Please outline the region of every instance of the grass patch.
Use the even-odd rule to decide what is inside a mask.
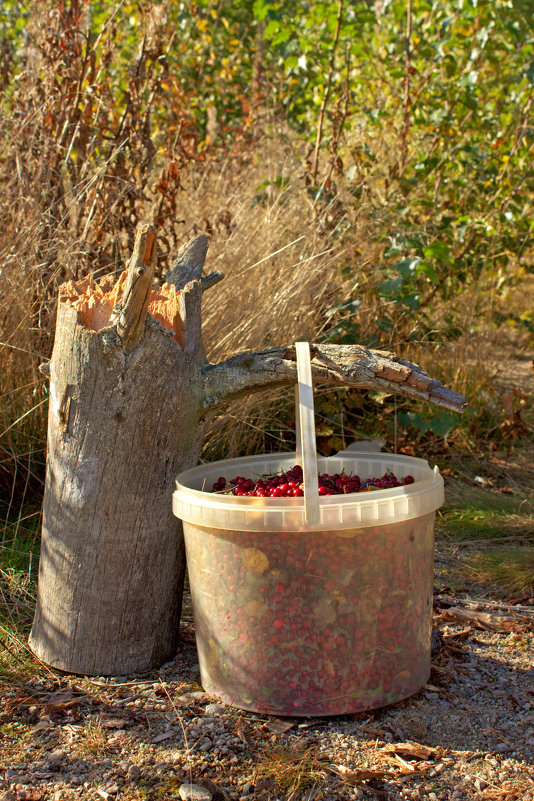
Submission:
[[[475,553],[467,557],[463,570],[468,579],[498,586],[514,596],[519,597],[534,595],[534,546],[520,546],[498,548]]]
[[[304,748],[297,746],[277,746],[267,749],[260,755],[255,774],[255,783],[261,780],[273,779],[276,788],[285,793],[287,801],[295,798],[297,794],[315,786],[320,786],[325,780],[328,772],[332,765],[331,761],[315,747]]]
[[[21,571],[12,567],[6,568],[1,567],[0,572],[0,689],[4,686],[18,686],[33,678],[39,677],[56,678],[56,674],[33,655],[28,646],[27,641],[32,622],[35,604],[35,579],[26,568]],[[12,558],[17,561],[15,554]],[[24,561],[21,554],[20,560]]]
[[[437,528],[438,536],[443,539],[457,542],[487,539],[498,541],[511,538],[519,540],[534,539],[534,527],[533,504],[530,494],[519,492],[514,495],[507,495],[497,491],[483,489],[451,481],[446,488],[446,506],[438,513]]]
[[[94,721],[86,724],[83,729],[77,742],[77,750],[82,756],[91,757],[102,753],[108,751],[106,731],[100,722]]]

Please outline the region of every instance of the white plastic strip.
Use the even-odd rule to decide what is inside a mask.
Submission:
[[[310,350],[308,342],[296,342],[296,351],[298,380],[297,395],[298,402],[297,425],[300,430],[300,438],[297,432],[297,457],[302,459],[304,493],[305,517],[307,523],[312,525],[320,522],[319,505],[317,464],[313,393]]]

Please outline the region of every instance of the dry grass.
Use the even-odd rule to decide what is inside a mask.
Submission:
[[[499,588],[513,597],[534,597],[534,547],[530,546],[518,547],[518,546],[509,547],[493,548],[466,557],[466,563],[464,569],[466,577],[472,580]]]
[[[76,751],[83,757],[94,757],[107,751],[108,750],[106,730],[98,720],[86,723],[81,730],[76,742]]]
[[[333,765],[330,759],[315,747],[304,748],[297,745],[292,746],[275,746],[267,749],[260,754],[255,773],[255,785],[259,781],[273,779],[275,788],[285,793],[286,801],[291,801],[300,793],[310,789],[309,797],[315,797],[312,789],[321,787]]]
[[[0,569],[0,686],[18,686],[33,677],[46,675],[56,677],[53,672],[33,656],[28,647],[27,638],[33,616],[35,600],[35,585],[31,575],[14,569]]]
[[[501,298],[482,281],[463,296],[427,310],[437,329],[447,312],[461,320],[465,334],[452,344],[434,344],[430,338],[406,345],[414,313],[399,306],[393,329],[380,332],[378,322],[389,306],[376,291],[385,274],[382,259],[388,229],[396,224],[386,200],[378,200],[393,150],[387,134],[372,143],[378,169],[361,178],[365,192],[356,200],[355,186],[338,175],[332,195],[313,200],[302,177],[307,145],[264,116],[264,137],[245,148],[242,143],[231,153],[220,151],[201,161],[198,152],[186,153],[179,120],[159,118],[159,133],[154,136],[147,126],[157,87],[161,116],[166,108],[155,64],[166,45],[156,30],[151,54],[140,51],[137,73],[123,76],[136,103],[118,110],[113,93],[113,60],[107,62],[102,54],[117,47],[112,26],[105,26],[88,54],[83,52],[83,22],[64,16],[49,15],[45,25],[37,14],[28,30],[34,46],[0,115],[0,178],[3,186],[0,221],[0,511],[3,548],[28,551],[37,532],[44,471],[48,384],[37,368],[52,353],[57,285],[68,279],[117,271],[124,268],[138,223],[151,220],[158,228],[161,279],[181,243],[200,233],[208,233],[211,242],[206,268],[225,272],[226,279],[205,295],[203,332],[208,359],[215,361],[244,350],[265,348],[301,339],[322,340],[333,320],[324,313],[334,305],[359,296],[358,337],[379,334],[380,344],[418,362],[434,377],[478,402],[498,426],[502,400],[495,386],[495,370],[488,357],[487,325],[494,302],[521,313],[525,290],[501,290]],[[293,442],[293,396],[289,391],[262,394],[220,410],[206,425],[204,459],[216,459],[252,452],[291,449]],[[374,436],[377,423],[386,421],[375,401],[345,418],[341,400],[325,425],[342,446],[356,437]],[[449,438],[459,448],[472,449],[480,433],[463,426]],[[85,71],[92,58],[98,79],[95,90],[85,92]],[[324,409],[334,394],[317,394],[319,423],[326,416]],[[347,140],[346,168],[352,163]],[[56,25],[58,38],[49,36]]]

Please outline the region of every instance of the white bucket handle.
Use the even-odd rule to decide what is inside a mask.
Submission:
[[[296,342],[296,354],[298,382],[295,388],[296,414],[296,462],[302,465],[303,475],[305,518],[306,522],[311,525],[320,523],[315,426],[314,421],[314,407],[310,349],[308,342]]]

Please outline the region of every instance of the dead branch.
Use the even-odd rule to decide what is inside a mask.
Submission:
[[[121,301],[114,309],[110,322],[116,324],[117,331],[125,350],[133,350],[139,343],[143,337],[145,320],[149,303],[156,260],[156,236],[154,227],[147,225],[139,228],[137,234],[133,252],[129,263],[126,284]]]
[[[188,283],[193,280],[201,280],[202,269],[205,261],[209,244],[208,236],[201,235],[187,243],[182,247],[178,254],[173,267],[167,274],[165,279],[167,283],[174,284],[176,288],[180,290]]]
[[[372,389],[416,398],[460,413],[464,411],[468,402],[466,398],[442,386],[440,382],[429,377],[423,369],[414,364],[400,360],[392,353],[369,349],[359,345],[311,345],[312,368],[315,381],[334,385]],[[295,347],[280,347],[258,352],[246,352],[232,357],[218,364],[204,366],[204,408],[212,408],[231,398],[296,381]]]

